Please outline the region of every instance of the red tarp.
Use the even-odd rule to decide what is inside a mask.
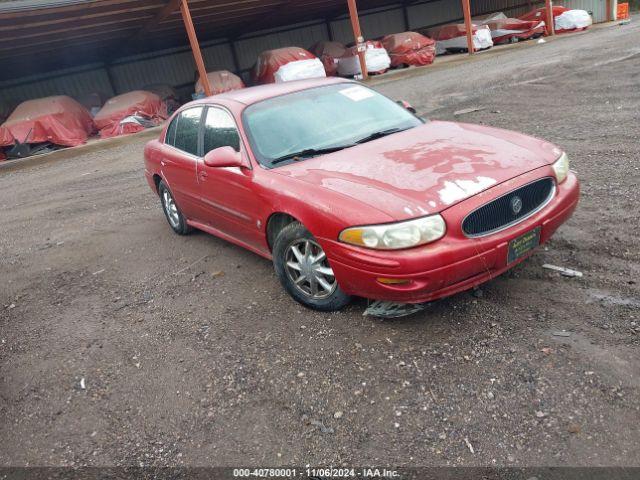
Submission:
[[[391,66],[396,67],[404,65],[414,65],[418,66],[431,64],[435,56],[435,41],[417,32],[404,32],[395,34],[388,35],[382,38],[382,44],[387,51],[391,59]]]
[[[441,41],[448,40],[462,36],[466,36],[466,29],[465,24],[447,24],[429,28],[427,31],[428,36],[436,41]],[[476,33],[478,28],[476,25],[472,25],[472,34]]]
[[[0,127],[0,146],[12,146],[16,141],[22,143],[41,143],[48,142],[63,146],[75,146],[85,143],[89,135],[95,131],[95,126],[90,114],[81,104],[67,96],[54,96],[26,101],[20,104]]]
[[[253,85],[275,83],[275,74],[279,69],[282,66],[295,61],[315,59],[315,55],[302,48],[296,47],[287,47],[278,49],[265,51],[260,54],[251,72],[251,77]]]
[[[526,21],[542,21],[547,22],[547,16],[546,7],[533,10],[517,18]],[[557,6],[553,5],[552,8],[552,13],[554,18],[571,9],[561,6]],[[545,27],[546,33],[548,33],[548,27]],[[561,34],[561,31],[556,32]]]
[[[531,21],[535,20],[542,21],[547,21],[546,7],[542,8],[536,9],[521,16],[517,18],[521,20]],[[555,4],[552,8],[553,17],[554,18],[567,11],[571,9],[561,6],[555,6]]]
[[[545,29],[544,20],[523,20],[512,18],[498,18],[488,20],[482,24],[489,26],[494,43],[501,43],[509,41],[513,38],[524,39],[528,39],[537,35],[541,35],[545,33]]]
[[[167,118],[167,111],[165,103],[161,100],[159,96],[147,91],[139,90],[126,93],[112,98],[106,102],[102,109],[98,112],[94,118],[95,123],[100,132],[101,138],[107,138],[119,135],[134,133],[143,130],[144,126],[134,122],[121,122],[126,118],[132,116],[140,117],[145,120],[150,122],[155,125],[159,124]]]
[[[245,88],[245,85],[241,78],[226,70],[207,72],[207,76],[212,90],[212,94],[214,95],[234,90]],[[195,94],[204,94],[204,89],[199,78],[195,85]]]
[[[317,56],[323,63],[327,76],[333,76],[337,75],[338,67],[338,59],[346,54],[346,46],[340,42],[328,41],[322,41],[315,44],[310,48],[310,52]]]

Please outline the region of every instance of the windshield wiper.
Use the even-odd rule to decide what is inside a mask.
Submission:
[[[289,160],[293,159],[293,160],[325,154],[335,152],[354,145],[350,144],[348,145],[334,146],[322,148],[312,148],[306,149],[296,152],[290,153],[274,159],[269,162],[273,165]]]
[[[396,127],[380,131],[375,132],[355,142],[357,144],[361,144],[387,136],[391,134],[400,132],[409,129],[407,128],[400,128]]]

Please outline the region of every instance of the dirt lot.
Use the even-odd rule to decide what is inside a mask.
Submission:
[[[515,270],[485,285],[480,294],[462,293],[408,319],[382,321],[362,316],[364,300],[337,314],[313,313],[297,305],[281,290],[268,261],[201,232],[185,238],[172,234],[142,175],[142,139],[51,163],[0,172],[0,465],[381,465],[640,465],[640,224],[639,201],[640,21],[628,26],[603,28],[545,43],[479,54],[471,61],[378,79],[375,88],[396,98],[406,98],[431,118],[477,122],[513,129],[549,139],[567,150],[583,184],[583,197],[576,215],[557,233],[552,242]],[[545,262],[584,271],[584,278],[567,278],[541,268]],[[475,113],[453,115],[457,110],[484,107]]]

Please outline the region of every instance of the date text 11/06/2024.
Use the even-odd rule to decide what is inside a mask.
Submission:
[[[233,469],[233,478],[294,478],[298,477],[309,478],[360,478],[364,479],[383,478],[397,478],[401,475],[395,470],[383,468],[375,468],[367,467],[358,469],[354,468],[306,468],[302,469],[290,468],[277,468]]]

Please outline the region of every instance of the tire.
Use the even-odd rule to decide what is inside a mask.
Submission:
[[[158,191],[160,197],[162,208],[168,223],[174,232],[180,235],[187,235],[193,230],[187,223],[185,218],[174,199],[173,195],[163,180],[159,182]]]
[[[273,261],[276,274],[285,289],[293,299],[308,308],[321,311],[338,311],[345,307],[350,301],[351,297],[342,291],[335,278],[322,249],[309,231],[300,222],[293,222],[284,227],[278,234],[274,243],[273,254]],[[291,265],[297,265],[296,269]]]

